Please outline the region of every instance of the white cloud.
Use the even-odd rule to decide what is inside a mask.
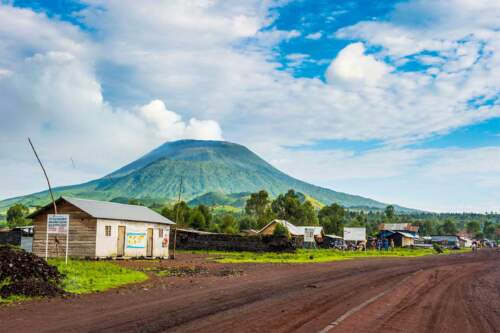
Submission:
[[[373,85],[383,79],[385,75],[391,71],[391,67],[383,62],[377,60],[374,56],[365,54],[365,46],[361,43],[353,43],[341,50],[337,56],[332,62],[328,68],[327,73],[327,77],[329,82],[339,81],[348,83]]]
[[[321,39],[322,35],[322,32],[321,31],[317,31],[319,32],[311,33],[305,36],[306,39],[314,40],[318,40]]]
[[[188,125],[183,121],[181,116],[174,112],[167,109],[163,101],[159,100],[153,100],[150,103],[139,108],[139,113],[141,117],[145,119],[149,126],[153,128],[157,128],[157,136],[165,140],[169,141],[181,139],[218,140],[222,140],[222,132],[218,123],[211,120],[198,120],[195,118],[190,118]]]
[[[0,117],[10,120],[0,122],[0,162],[8,171],[0,193],[0,197],[24,193],[43,187],[35,166],[22,168],[22,176],[16,176],[13,165],[28,165],[32,158],[25,142],[26,135],[32,135],[58,178],[56,184],[76,182],[106,173],[170,138],[222,138],[220,127],[227,139],[249,145],[273,160],[287,157],[279,153],[279,146],[310,143],[326,139],[379,140],[393,147],[500,115],[499,105],[487,104],[478,109],[470,106],[470,100],[484,100],[498,95],[500,84],[500,36],[498,22],[499,5],[490,1],[410,1],[397,7],[387,21],[362,22],[339,31],[336,37],[356,40],[331,59],[327,83],[315,78],[296,78],[274,61],[277,43],[299,37],[301,32],[266,29],[275,16],[270,10],[276,3],[253,0],[234,3],[223,1],[111,1],[89,0],[87,8],[77,14],[92,33],[28,10],[0,4],[0,33]],[[427,157],[426,152],[400,148],[356,157],[347,153],[313,154],[298,164],[295,152],[286,151],[305,174],[318,175],[316,182],[338,188],[337,183],[408,177],[409,173],[398,173],[400,166],[419,162]],[[411,57],[430,67],[422,72],[401,72],[393,68],[408,62]],[[332,175],[319,169],[312,155],[321,156],[322,165],[339,165],[334,174],[346,176],[323,181]],[[67,170],[67,159],[74,154],[78,167],[73,173]],[[486,184],[494,171],[482,173],[481,184]],[[54,144],[60,145],[57,154],[46,148]],[[306,57],[295,55],[291,62],[306,61]],[[368,174],[360,165],[372,166]],[[438,173],[437,165],[429,174]],[[391,197],[383,193],[381,199]]]

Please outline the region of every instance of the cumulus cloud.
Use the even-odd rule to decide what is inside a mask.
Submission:
[[[339,30],[334,36],[352,41],[338,55],[332,54],[326,75],[327,83],[317,78],[296,78],[276,61],[276,46],[301,35],[298,30],[284,31],[268,27],[275,17],[274,2],[252,0],[230,4],[225,1],[171,1],[91,0],[85,9],[75,14],[88,29],[84,30],[39,13],[2,4],[0,12],[0,31],[0,111],[2,118],[0,129],[2,165],[31,160],[30,152],[23,148],[26,134],[32,135],[58,175],[69,175],[55,183],[76,182],[103,174],[140,155],[165,140],[184,137],[199,138],[222,138],[221,127],[225,138],[248,145],[269,158],[277,159],[281,145],[297,145],[330,139],[377,140],[393,148],[500,115],[499,104],[495,101],[500,85],[500,38],[498,22],[499,5],[491,1],[410,1],[397,5],[387,20],[362,22]],[[387,156],[387,166],[364,169],[371,179],[378,179],[386,172],[399,169],[400,158],[416,161],[424,158],[422,152],[406,151]],[[44,185],[32,181],[34,177],[25,177],[26,184],[4,182],[0,196],[22,193]],[[360,161],[337,154],[324,155],[324,165],[355,165],[350,160],[368,164],[369,160]],[[78,169],[71,173],[64,164],[70,154],[77,154]],[[423,66],[422,70],[401,69],[412,60]],[[288,60],[298,65],[308,57],[296,55]],[[48,149],[55,141],[61,146],[56,155]],[[319,170],[316,172],[327,179],[335,171]],[[304,170],[314,170],[314,162],[300,164]],[[7,178],[16,178],[12,172]]]
[[[139,108],[139,114],[148,124],[150,126],[157,129],[157,136],[168,141],[182,139],[216,140],[222,140],[222,132],[218,123],[212,120],[199,120],[195,118],[191,118],[187,124],[183,121],[180,115],[167,109],[163,101],[159,100],[153,100],[150,103]]]
[[[365,46],[361,43],[353,43],[342,49],[327,69],[327,75],[328,81],[332,83],[336,81],[359,84],[366,84],[373,85],[383,79],[385,75],[391,71],[391,67],[381,61],[378,61],[374,56],[365,54]]]
[[[306,39],[314,40],[318,40],[321,39],[322,35],[322,32],[321,31],[317,31],[319,32],[311,33],[305,36]]]

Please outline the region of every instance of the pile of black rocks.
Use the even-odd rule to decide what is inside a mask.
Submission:
[[[42,296],[43,297],[52,297],[67,294],[60,286],[63,279],[64,275],[59,272],[56,267],[50,265],[43,259],[33,254],[11,246],[5,245],[0,245],[0,297],[6,298],[13,295],[20,295],[32,297]]]

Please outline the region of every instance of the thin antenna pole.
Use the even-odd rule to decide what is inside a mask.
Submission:
[[[39,163],[41,167],[47,182],[53,205],[54,209],[54,213],[57,214],[57,208],[52,190],[48,176],[44,167],[34,147],[30,138],[28,138],[29,143]]]
[[[177,205],[176,214],[176,224],[177,224],[174,229],[174,237],[173,250],[172,259],[175,259],[176,245],[176,241],[177,231],[179,216],[179,212],[181,197],[182,187],[183,179],[181,175],[180,180],[179,189]]]

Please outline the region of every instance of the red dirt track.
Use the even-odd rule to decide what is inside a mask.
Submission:
[[[186,255],[173,263],[165,261],[159,265],[202,265],[213,273],[190,277],[175,277],[155,278],[145,283],[103,293],[63,299],[42,300],[0,307],[0,332],[261,332],[500,332],[500,252],[493,250],[482,250],[475,254],[442,255],[417,258],[355,260],[320,264],[305,264],[299,265],[271,264],[223,265],[205,263],[203,258]],[[243,274],[222,277],[217,271],[229,269],[242,270]],[[125,265],[141,265],[134,262]]]

